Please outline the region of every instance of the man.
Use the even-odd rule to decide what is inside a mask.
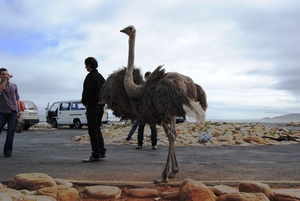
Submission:
[[[8,126],[6,139],[3,151],[4,156],[7,157],[11,157],[13,148],[13,142],[15,129],[17,121],[17,117],[21,115],[20,111],[19,96],[17,86],[16,84],[10,82],[9,80],[11,77],[8,72],[6,68],[1,68],[0,71],[1,76],[0,89],[0,134],[6,122]]]
[[[152,148],[153,150],[157,150],[157,134],[156,125],[150,125],[151,135],[151,142]],[[144,130],[145,124],[139,124],[138,133],[138,144],[136,148],[137,149],[142,149],[143,142],[144,138]],[[147,81],[147,80],[151,74],[152,73],[148,71],[148,72],[145,73],[144,77],[146,81]]]
[[[98,63],[96,59],[92,57],[85,58],[85,69],[89,72],[84,81],[83,85],[83,89],[81,102],[85,105],[86,109],[86,114],[88,126],[88,131],[90,138],[92,150],[92,154],[89,159],[84,159],[83,162],[96,162],[100,161],[99,158],[105,158],[106,149],[104,147],[104,141],[102,133],[100,128],[101,124],[102,117],[104,112],[104,105],[99,103],[99,93],[105,81],[102,75],[98,72],[97,67],[98,67]]]

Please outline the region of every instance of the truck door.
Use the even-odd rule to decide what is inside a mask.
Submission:
[[[70,102],[62,102],[59,109],[57,121],[59,125],[68,125],[72,124],[70,120],[71,119],[70,116]]]

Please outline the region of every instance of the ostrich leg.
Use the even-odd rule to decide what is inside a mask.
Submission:
[[[164,124],[162,125],[165,132],[168,138],[169,144],[168,155],[166,164],[165,168],[162,173],[161,177],[154,180],[154,183],[168,182],[168,177],[173,178],[175,175],[179,170],[177,161],[176,156],[174,150],[174,144],[176,136],[175,123],[175,117],[174,117],[170,125],[170,127],[166,124]],[[169,175],[169,171],[170,163],[172,160],[172,171]]]
[[[179,169],[176,157],[174,146],[175,140],[177,136],[175,127],[175,123],[173,124],[172,125],[171,123],[170,128],[167,124],[163,125],[163,127],[166,133],[169,132],[167,133],[171,132],[169,133],[174,133],[174,135],[171,134],[171,136],[174,136],[173,148],[171,153],[172,169],[172,173],[171,171],[168,175],[168,178],[174,178],[176,173],[178,173]]]

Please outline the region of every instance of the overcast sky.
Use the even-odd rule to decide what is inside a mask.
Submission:
[[[84,66],[84,58],[92,56],[98,60],[100,73],[106,78],[109,74],[127,64],[128,36],[119,31],[130,24],[137,28],[135,66],[140,68],[143,73],[154,70],[158,65],[164,64],[167,72],[177,72],[189,76],[197,83],[201,85],[207,94],[209,107],[207,111],[207,119],[257,119],[295,113],[300,113],[300,78],[300,0],[193,0],[125,0],[53,0],[49,1],[27,0],[0,0],[0,67],[5,67],[14,76],[10,80],[18,85],[21,100],[31,100],[38,106],[40,114],[44,114],[47,103],[62,100],[81,99],[82,84],[87,72]]]

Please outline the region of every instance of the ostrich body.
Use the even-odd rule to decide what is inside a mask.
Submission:
[[[205,93],[200,86],[202,93],[202,98],[205,98],[204,104],[206,107],[202,108],[201,104],[195,102],[201,95],[197,94],[199,90],[191,78],[177,73],[166,73],[162,66],[157,67],[152,73],[146,82],[137,82],[139,76],[135,75],[137,70],[134,67],[134,50],[136,30],[133,26],[129,26],[120,31],[129,36],[129,48],[127,68],[115,72],[106,80],[111,83],[105,83],[101,93],[102,99],[116,115],[124,119],[136,120],[140,123],[157,124],[162,126],[168,139],[169,143],[168,155],[166,165],[160,177],[155,180],[154,183],[167,182],[169,178],[173,178],[179,170],[174,148],[174,144],[176,137],[175,123],[177,116],[184,116],[189,115],[197,118],[198,123],[203,127],[205,115],[204,110],[207,106]],[[123,77],[123,85],[118,86],[119,90],[125,89],[122,94],[112,92],[108,88],[115,84],[110,77],[118,77],[118,80]],[[170,166],[172,163],[172,169],[169,173]]]

